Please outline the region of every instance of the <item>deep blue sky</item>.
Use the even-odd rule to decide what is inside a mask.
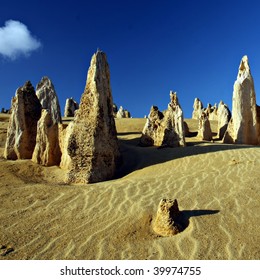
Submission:
[[[11,97],[15,95],[15,90],[27,80],[31,80],[34,86],[39,82],[42,76],[48,76],[54,84],[63,111],[66,98],[73,97],[79,102],[85,86],[87,72],[92,54],[99,48],[106,53],[110,67],[112,92],[114,101],[118,106],[122,106],[130,111],[134,117],[142,117],[149,113],[151,105],[157,105],[162,111],[168,106],[170,89],[177,92],[185,117],[191,117],[194,98],[199,97],[204,104],[218,102],[222,100],[231,107],[233,86],[241,59],[244,54],[248,55],[252,74],[254,78],[258,103],[260,103],[260,1],[195,0],[127,1],[87,1],[58,1],[50,0],[38,1],[0,0],[0,27],[4,26],[6,21],[11,19],[25,24],[33,36],[39,40],[42,46],[28,56],[21,56],[14,60],[0,56],[0,107],[9,108]]]

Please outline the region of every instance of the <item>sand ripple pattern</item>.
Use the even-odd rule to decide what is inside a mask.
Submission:
[[[150,149],[145,152],[150,161],[148,165],[139,153],[140,146],[135,148],[137,156],[136,169],[120,179],[84,186],[68,186],[60,183],[56,175],[58,171],[54,168],[49,172],[49,176],[53,175],[52,185],[45,175],[46,169],[37,167],[37,177],[28,179],[23,168],[24,163],[1,164],[0,178],[6,178],[0,182],[1,211],[0,216],[0,243],[12,246],[15,251],[7,255],[9,259],[15,258],[26,259],[260,259],[260,228],[259,183],[260,149],[244,147],[233,149],[219,149],[200,147],[197,152],[191,147],[185,148],[186,156],[181,156],[179,149],[157,150],[158,154],[154,155],[155,150]],[[185,211],[189,221],[188,227],[181,233],[173,237],[163,238],[153,233],[151,226],[159,202],[162,197],[178,199],[180,210]],[[167,160],[163,160],[165,153],[169,153]],[[207,152],[200,153],[200,149]]]

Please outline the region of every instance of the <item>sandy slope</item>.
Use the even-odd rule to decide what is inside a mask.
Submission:
[[[7,161],[0,157],[0,246],[0,254],[6,252],[7,248],[13,248],[12,252],[0,257],[0,259],[260,259],[260,194],[259,190],[260,174],[260,147],[225,145],[218,143],[201,143],[195,137],[187,138],[188,146],[184,148],[173,148],[157,149],[153,147],[145,148],[137,146],[144,119],[116,120],[124,163],[118,173],[119,178],[106,182],[87,185],[67,185],[62,183],[63,173],[58,167],[45,168],[35,164],[28,160],[18,161]],[[188,223],[187,228],[181,233],[173,237],[159,237],[151,231],[151,224],[159,202],[162,197],[178,199],[180,209]],[[6,123],[0,114],[0,155],[3,151]],[[191,130],[196,129],[196,122],[188,120]]]

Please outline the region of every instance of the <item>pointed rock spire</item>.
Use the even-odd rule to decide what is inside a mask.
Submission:
[[[244,79],[245,79],[252,75],[251,74],[250,68],[247,55],[246,55],[242,57],[239,67],[237,78],[238,82],[239,80],[241,84],[242,83]]]
[[[59,143],[59,127],[57,123],[54,123],[53,118],[50,111],[46,109],[42,109],[42,113],[40,118],[37,124],[37,132],[36,143],[34,151],[32,157],[32,161],[41,165],[48,166],[59,165],[61,160],[61,153]]]
[[[256,97],[255,93],[253,77],[252,77],[247,56],[244,56],[241,61],[238,72],[237,79],[234,84],[233,94],[232,111],[232,119],[229,124],[223,140],[224,143],[229,143],[248,144],[255,145],[259,144],[259,126],[257,118],[257,112]]]
[[[212,139],[212,132],[209,119],[207,114],[205,113],[207,112],[202,112],[202,113],[199,119],[198,135],[197,136],[200,140],[211,141]]]
[[[53,123],[61,123],[61,114],[59,102],[54,86],[51,81],[48,77],[44,76],[38,84],[37,83],[36,90],[36,94],[38,98],[39,99],[43,109],[47,109],[50,112]]]
[[[113,103],[110,85],[110,77],[109,68],[105,53],[101,51],[97,51],[93,56],[91,60],[91,64],[88,71],[86,86],[81,98],[80,104],[75,117],[74,122],[69,131],[70,135],[66,136],[67,142],[63,144],[66,152],[63,154],[70,158],[67,160],[62,159],[63,163],[68,163],[68,176],[67,181],[70,183],[92,183],[111,179],[114,175],[118,161],[120,157],[119,148],[116,133],[116,129],[113,114]]]
[[[228,126],[228,124],[231,118],[231,113],[227,105],[222,101],[221,100],[218,106],[218,136],[220,140],[223,139],[223,138]]]
[[[62,122],[59,101],[55,89],[50,79],[46,76],[41,79],[36,88],[36,94],[42,106],[42,110],[41,117],[37,125],[37,132],[36,143],[34,151],[32,157],[32,161],[46,166],[59,165],[61,158],[61,153],[59,145],[59,125]]]
[[[186,145],[185,140],[185,134],[184,125],[183,112],[179,103],[176,92],[170,91],[170,103],[168,104],[168,108],[165,112],[165,114],[159,111],[157,106],[152,106],[141,136],[140,141],[140,146],[149,146],[153,145],[158,146],[162,146],[177,147]]]
[[[31,159],[34,148],[36,143],[37,123],[41,115],[41,105],[35,93],[34,88],[29,80],[23,86],[17,89],[15,96],[12,100],[12,106],[11,110],[12,112],[10,117],[5,148],[4,153],[4,158],[13,160],[20,159]]]
[[[192,119],[199,119],[199,118],[201,115],[203,109],[203,105],[199,98],[195,98],[194,102],[193,107]]]
[[[66,98],[66,102],[64,112],[64,117],[74,117],[76,109],[77,111],[79,107],[79,105],[72,97],[67,99]]]

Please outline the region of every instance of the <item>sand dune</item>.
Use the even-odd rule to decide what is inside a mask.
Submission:
[[[154,147],[144,148],[137,145],[145,119],[126,119],[116,120],[117,130],[124,162],[115,179],[107,182],[85,185],[67,185],[63,183],[64,172],[57,167],[43,167],[28,160],[7,161],[2,157],[6,131],[7,119],[0,115],[0,222],[0,259],[260,259],[260,208],[259,204],[260,196],[259,186],[260,176],[260,147],[201,142],[195,137],[187,138],[188,147],[158,149]],[[165,198],[177,198],[179,206],[188,225],[182,232],[172,237],[159,237],[151,230],[151,223],[155,215],[160,199]],[[187,120],[192,132],[196,130],[196,121]],[[215,131],[217,126],[212,122]],[[7,248],[12,248],[8,254]]]

